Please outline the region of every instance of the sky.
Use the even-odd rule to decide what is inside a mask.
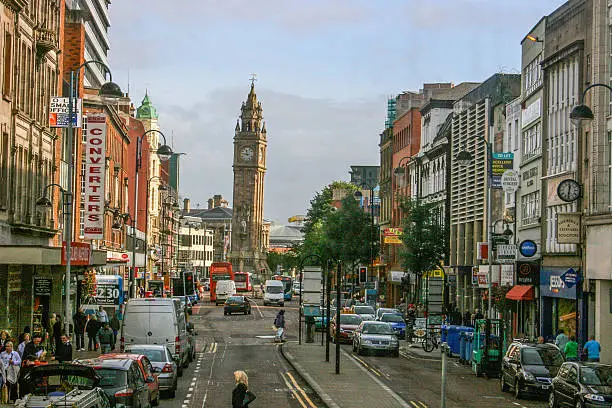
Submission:
[[[146,90],[158,111],[160,128],[172,141],[174,151],[187,153],[181,159],[180,195],[191,199],[192,207],[206,208],[208,198],[219,193],[232,204],[234,128],[250,86],[250,73],[257,73],[256,89],[266,123],[268,143],[264,217],[284,224],[291,216],[305,213],[314,194],[335,180],[349,180],[350,165],[379,165],[379,141],[386,115],[387,98],[407,90],[418,91],[424,83],[482,81],[497,72],[520,73],[520,43],[542,16],[549,14],[565,2],[558,0],[314,0],[123,0],[112,2],[109,7],[111,24],[109,58],[114,80],[127,90],[138,107]]]

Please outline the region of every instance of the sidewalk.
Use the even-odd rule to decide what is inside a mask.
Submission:
[[[286,343],[281,346],[281,352],[288,362],[302,377],[326,404],[330,408],[355,407],[372,407],[383,408],[412,407],[380,380],[360,365],[345,352],[341,350],[340,361],[340,374],[335,374],[335,344],[330,350],[330,362],[325,362],[325,348],[315,342],[301,345],[294,343]],[[358,390],[367,390],[367,392],[355,392]]]

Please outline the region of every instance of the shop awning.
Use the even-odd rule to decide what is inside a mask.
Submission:
[[[527,300],[534,300],[534,290],[533,286],[529,285],[516,285],[506,293],[506,298],[508,299],[520,301]]]

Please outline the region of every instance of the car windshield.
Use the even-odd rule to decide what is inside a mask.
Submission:
[[[402,317],[396,314],[383,314],[382,318],[380,319],[384,322],[402,322],[404,321]]]
[[[374,309],[370,306],[355,306],[354,309],[355,313],[360,314],[375,314],[375,313]]]
[[[558,349],[554,348],[526,348],[522,350],[522,363],[525,365],[536,365],[555,366],[559,366],[564,362],[563,357]]]
[[[93,379],[85,377],[69,375],[67,376],[57,374],[59,375],[39,376],[32,376],[29,380],[30,384],[33,385],[32,393],[36,395],[46,395],[50,392],[55,391],[59,391],[68,392],[75,388],[84,389],[92,389],[94,384]]]
[[[230,302],[238,303],[242,303],[243,301],[243,297],[241,296],[230,296],[227,300],[228,304]]]
[[[351,325],[359,325],[362,321],[362,320],[359,316],[349,315],[341,315],[340,318],[340,322],[342,326],[342,324]]]
[[[97,373],[101,380],[99,385],[103,388],[109,388],[125,386],[127,383],[127,378],[126,371],[113,369],[96,369]]]
[[[362,332],[365,334],[393,334],[393,331],[389,325],[383,324],[368,324],[363,326]]]
[[[585,385],[598,386],[612,386],[612,366],[600,366],[594,367],[586,366],[582,366],[580,370],[580,379],[581,383]]]
[[[164,351],[159,349],[144,348],[140,348],[134,347],[135,348],[130,348],[125,351],[134,354],[140,354],[144,355],[152,362],[166,362],[166,357]]]
[[[272,294],[276,294],[283,293],[283,287],[279,286],[268,286],[266,289],[267,292]]]

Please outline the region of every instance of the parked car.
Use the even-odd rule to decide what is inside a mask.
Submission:
[[[22,367],[19,378],[19,386],[22,397],[16,401],[14,406],[19,408],[34,407],[50,407],[91,408],[111,408],[114,404],[99,386],[100,378],[92,367],[84,366],[79,364],[63,363],[61,364],[45,364]]]
[[[149,360],[157,376],[159,384],[159,391],[164,393],[171,398],[175,397],[178,379],[178,368],[176,363],[173,358],[171,351],[165,345],[150,345],[142,344],[140,345],[130,345],[126,347],[126,353],[145,355]]]
[[[390,324],[385,322],[369,321],[363,321],[353,333],[353,351],[361,355],[366,352],[383,352],[391,355],[395,357],[399,357],[399,342]]]
[[[372,320],[376,320],[375,319],[376,312],[372,306],[364,305],[356,305],[351,307],[351,313],[360,315],[364,321]]]
[[[391,313],[401,315],[403,314],[397,309],[395,308],[378,308],[376,311],[376,320],[379,320],[383,313]]]
[[[549,396],[549,408],[566,407],[595,408],[612,407],[612,365],[594,363],[566,362],[561,367],[558,372],[557,376],[553,379],[551,392]]]
[[[193,324],[186,321],[186,316],[179,299],[169,298],[137,298],[128,300],[125,309],[124,317],[122,321],[120,343],[122,352],[128,344],[157,344],[167,346],[173,353],[173,358],[179,361],[179,376],[183,375],[181,369],[188,366],[193,352],[190,348],[188,330],[193,330]]]
[[[406,324],[402,316],[398,314],[394,313],[383,313],[378,320],[390,324],[394,332],[398,338],[405,338],[406,332]]]
[[[541,344],[529,344],[518,342],[513,342],[508,349],[502,361],[502,368],[500,380],[502,391],[507,391],[512,386],[515,396],[519,398],[526,394],[535,394],[548,396],[551,390],[552,379],[556,376],[559,369],[564,362],[564,358],[558,347],[552,344],[547,343]]]
[[[315,325],[315,330],[318,331],[324,331],[327,326],[328,320],[326,314],[326,308],[324,307],[321,312],[320,316],[316,316],[314,319]],[[336,309],[332,307],[330,309],[330,316],[332,316],[333,317],[336,313]]]
[[[100,385],[110,399],[113,405],[123,404],[127,408],[137,408],[150,407],[152,400],[149,385],[156,380],[151,377],[145,377],[144,371],[140,368],[138,362],[129,358],[122,358],[126,355],[106,354],[96,358],[75,360],[75,363],[81,364],[92,367],[96,370],[97,375],[101,378]]]
[[[337,316],[335,315],[332,317],[330,325],[330,336],[332,341],[337,341],[346,343],[350,343],[352,340],[352,335],[354,330],[360,325],[363,320],[359,315],[355,314],[341,314],[340,317],[339,327],[340,331],[338,339],[336,336]]]
[[[295,282],[293,285],[293,292],[297,297],[302,291],[302,287],[299,282]]]
[[[224,307],[224,315],[231,315],[232,313],[236,313],[251,314],[251,303],[249,299],[245,296],[238,295],[234,295],[229,297],[225,302]]]

